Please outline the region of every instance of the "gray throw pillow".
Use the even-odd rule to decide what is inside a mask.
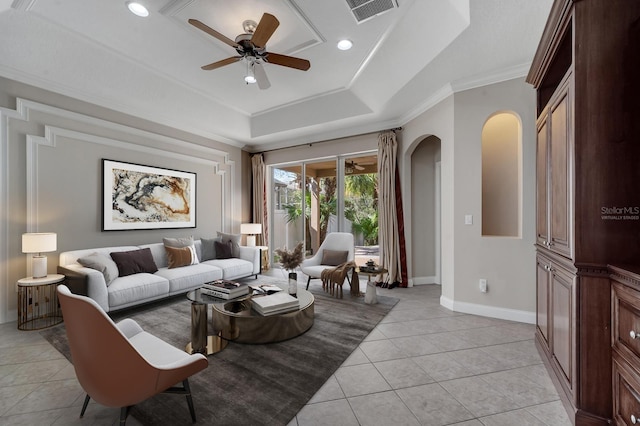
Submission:
[[[152,274],[158,271],[157,265],[153,259],[151,251],[149,248],[129,251],[115,252],[110,253],[110,255],[118,267],[119,276],[126,276],[138,273],[150,273]]]
[[[337,266],[347,261],[348,251],[340,251],[323,249],[322,259],[321,263],[322,265]]]
[[[114,279],[118,277],[119,273],[116,263],[110,258],[102,254],[96,252],[84,257],[77,259],[77,262],[84,266],[98,271],[102,273],[105,279],[106,285],[109,286]]]
[[[218,230],[217,234],[219,238],[220,238],[222,242],[231,242],[232,246],[232,257],[239,258],[239,250],[241,238],[241,234],[231,234],[220,232]]]
[[[181,248],[190,246],[194,246],[194,241],[192,236],[188,237],[178,238],[163,238],[163,243],[165,246],[177,248]]]
[[[201,261],[213,260],[217,258],[216,257],[215,242],[221,242],[221,238],[215,238],[209,239],[201,238]]]

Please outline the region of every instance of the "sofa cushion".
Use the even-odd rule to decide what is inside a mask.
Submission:
[[[348,251],[343,251],[323,249],[321,265],[337,266],[342,264],[346,262],[348,257]]]
[[[228,259],[232,257],[232,252],[233,250],[231,241],[224,242],[216,241],[214,243],[216,255],[215,259]]]
[[[155,275],[162,277],[168,280],[170,285],[169,290],[170,294],[172,294],[198,288],[203,284],[217,279],[221,279],[223,274],[221,269],[211,265],[207,265],[201,264],[187,266],[179,268],[160,268]]]
[[[208,261],[205,264],[216,266],[222,270],[222,279],[234,279],[249,276],[253,274],[253,265],[251,262],[237,258],[231,258],[227,259],[219,259]]]
[[[109,257],[100,253],[95,252],[87,256],[77,259],[77,262],[86,267],[97,270],[103,274],[107,286],[109,286],[113,280],[119,276],[119,272],[117,264]]]
[[[143,273],[131,275],[116,278],[108,288],[108,298],[110,311],[123,307],[166,296],[169,294],[169,282],[166,278],[153,274]]]
[[[119,272],[119,276],[122,277],[139,273],[155,273],[158,269],[153,259],[150,248],[145,248],[143,249],[120,252],[112,252],[111,256],[117,265]]]
[[[195,252],[195,248],[193,245],[180,248],[173,247],[169,246],[165,246],[166,251],[168,260],[168,268],[176,268],[191,265],[199,264],[197,256]]]
[[[215,238],[209,239],[201,238],[201,255],[200,260],[203,261],[212,260],[216,258],[215,241],[219,242],[222,240],[219,238]]]
[[[241,238],[241,234],[230,234],[221,232],[217,232],[217,236],[221,239],[222,242],[226,242],[230,241],[232,245],[232,257],[239,257],[239,250]]]

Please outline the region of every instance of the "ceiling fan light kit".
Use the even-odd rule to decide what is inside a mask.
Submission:
[[[212,70],[244,59],[247,64],[247,70],[243,79],[247,84],[257,83],[261,91],[271,86],[261,63],[272,64],[305,71],[311,67],[308,60],[270,52],[266,51],[266,44],[279,25],[277,18],[270,14],[264,13],[259,23],[248,19],[243,22],[243,29],[245,33],[239,35],[233,40],[225,36],[196,19],[189,19],[188,22],[195,27],[234,48],[239,56],[234,56],[202,66],[202,70]]]
[[[257,80],[256,80],[254,72],[254,62],[250,60],[247,60],[247,72],[244,78],[244,79],[247,84],[251,84],[256,83]]]

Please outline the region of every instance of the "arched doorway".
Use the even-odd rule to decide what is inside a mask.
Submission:
[[[441,254],[440,233],[441,229],[440,218],[440,203],[441,193],[440,174],[441,140],[435,136],[428,136],[417,144],[411,155],[411,165],[412,235],[411,241],[412,247],[412,275],[414,284],[441,284]]]

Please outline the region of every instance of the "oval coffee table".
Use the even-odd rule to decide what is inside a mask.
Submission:
[[[252,309],[250,297],[219,303],[213,304],[212,324],[214,329],[222,339],[241,343],[260,344],[284,341],[300,335],[306,331],[314,324],[314,296],[309,292],[299,287],[297,297],[300,302],[300,310],[268,316],[262,316]],[[284,284],[277,284],[285,291]],[[267,297],[255,295],[251,297]]]

